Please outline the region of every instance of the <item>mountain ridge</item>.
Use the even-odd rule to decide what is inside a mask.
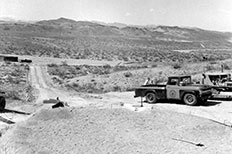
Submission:
[[[232,33],[226,32],[210,31],[198,28],[190,28],[174,26],[166,26],[162,25],[158,26],[140,26],[128,25],[125,27],[119,27],[111,25],[106,25],[88,21],[77,21],[61,17],[61,18],[50,20],[43,20],[31,23],[20,22],[10,23],[6,22],[0,24],[0,33],[1,37],[0,44],[0,53],[7,53],[37,55],[44,55],[56,57],[71,58],[103,59],[131,59],[137,60],[141,58],[137,57],[142,53],[146,55],[145,59],[149,60],[166,57],[165,54],[171,54],[170,59],[176,58],[181,60],[181,55],[174,51],[185,50],[192,51],[211,50],[226,49],[232,49]],[[221,56],[224,57],[229,55],[226,54]],[[123,56],[132,57],[130,58],[126,58]],[[153,54],[152,58],[148,57]]]
[[[147,28],[165,27],[171,27],[175,28],[176,27],[186,29],[196,29],[208,31],[224,33],[231,33],[232,35],[232,32],[228,31],[209,30],[203,28],[195,27],[178,26],[162,25],[146,24],[148,25],[134,25],[128,24],[117,22],[108,23],[99,21],[92,21],[76,20],[63,17],[62,17],[55,19],[50,19],[34,21],[21,20],[13,19],[15,18],[5,17],[0,17],[0,21],[3,22],[13,22],[18,23],[16,22],[29,23],[33,23],[54,22],[63,22],[76,23],[80,22],[81,23],[95,23],[100,25],[116,27],[121,28],[126,27],[130,27]]]

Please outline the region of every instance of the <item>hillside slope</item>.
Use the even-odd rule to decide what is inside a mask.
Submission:
[[[200,60],[199,55],[194,55],[185,53],[173,52],[176,50],[187,50],[196,51],[203,50],[226,51],[231,50],[232,46],[231,37],[232,39],[232,33],[226,33],[206,30],[195,28],[187,28],[164,26],[151,27],[133,26],[121,27],[111,26],[85,21],[76,21],[64,18],[60,18],[55,20],[46,20],[33,23],[13,22],[1,22],[0,27],[0,33],[1,37],[0,42],[0,53],[31,55],[47,56],[60,58],[93,59],[121,60],[148,61],[153,61],[193,59]],[[230,57],[230,54],[226,54],[222,53],[224,59]]]

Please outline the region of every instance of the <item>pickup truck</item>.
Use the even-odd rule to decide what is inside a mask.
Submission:
[[[5,97],[5,92],[0,91],[0,111],[5,109],[6,101],[5,102],[5,98],[4,95]]]
[[[150,103],[154,103],[158,101],[156,100],[163,99],[181,100],[186,104],[192,106],[196,105],[201,102],[207,102],[207,99],[212,96],[212,87],[207,85],[193,84],[191,80],[191,76],[172,76],[168,78],[168,82],[164,85],[154,84],[148,85],[144,85],[135,89],[135,96],[133,97],[146,97],[147,102]]]

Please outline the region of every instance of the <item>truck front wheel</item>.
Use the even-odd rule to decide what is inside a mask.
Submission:
[[[152,92],[148,92],[146,95],[146,99],[148,103],[155,103],[157,100],[156,94]]]
[[[188,93],[186,93],[183,98],[184,103],[187,105],[193,106],[197,104],[198,102],[197,103],[197,98],[194,94]]]
[[[0,97],[0,111],[5,109],[6,102],[4,97]]]

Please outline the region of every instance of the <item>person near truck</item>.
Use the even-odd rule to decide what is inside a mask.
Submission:
[[[148,85],[152,84],[152,80],[148,77],[144,83],[143,85]]]
[[[57,97],[57,103],[51,107],[53,108],[64,107],[65,106],[64,102],[60,101],[59,97]]]

